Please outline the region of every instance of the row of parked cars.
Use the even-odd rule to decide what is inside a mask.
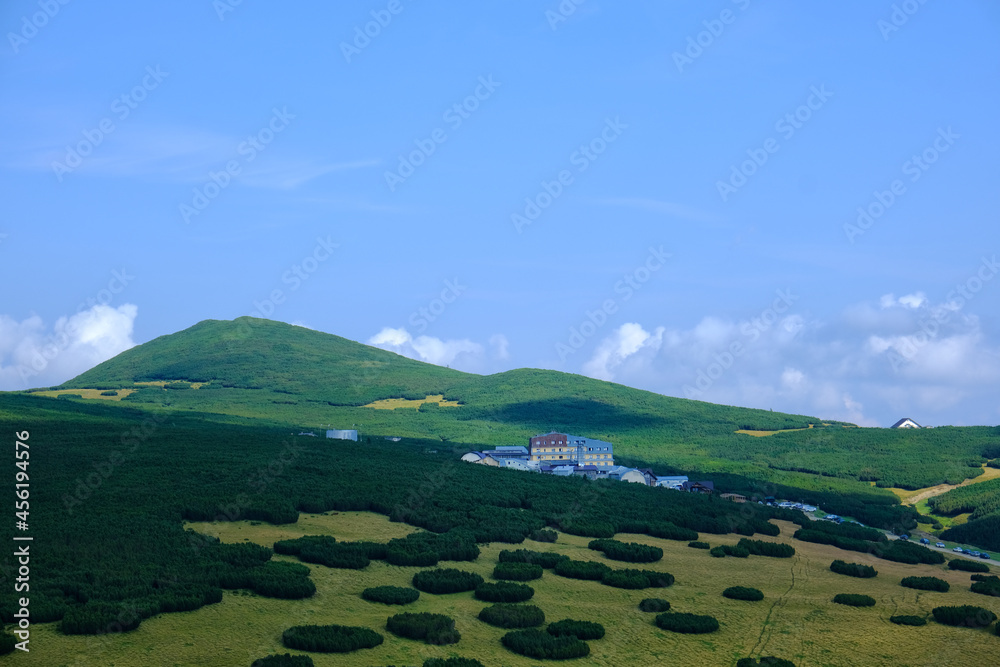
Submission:
[[[956,553],[960,553],[974,557],[978,557],[984,559],[990,559],[991,557],[989,553],[969,550],[961,547],[955,547],[952,551]],[[930,540],[927,538],[921,538],[919,543],[926,545],[930,545]],[[936,542],[935,546],[939,548],[945,548],[946,544],[942,542]],[[899,536],[899,540],[908,540],[909,536],[904,534]]]

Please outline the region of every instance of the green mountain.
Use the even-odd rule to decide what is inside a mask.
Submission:
[[[529,436],[555,429],[613,441],[617,458],[629,464],[649,464],[659,472],[734,473],[750,479],[814,490],[872,491],[867,484],[919,488],[945,482],[956,483],[983,473],[981,467],[999,442],[997,428],[871,429],[804,416],[721,405],[664,396],[582,376],[526,368],[483,377],[430,365],[336,336],[278,322],[245,317],[230,321],[207,320],[181,332],[161,337],[120,354],[58,388],[60,394],[75,389],[122,390],[121,404],[152,410],[214,413],[307,429],[356,427],[366,437],[399,436],[434,439],[476,447],[525,443]],[[370,404],[391,399],[409,399],[409,408],[379,409]],[[738,430],[781,431],[773,435],[754,437]],[[445,405],[429,397],[442,395]]]

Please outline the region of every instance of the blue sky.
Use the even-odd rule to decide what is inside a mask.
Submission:
[[[481,2],[461,7],[423,1],[276,4],[205,0],[158,3],[13,0],[0,7],[0,167],[5,208],[0,223],[0,389],[55,385],[128,347],[206,320],[261,315],[372,343],[423,360],[481,373],[531,366],[581,373],[671,395],[885,425],[907,415],[924,424],[1000,424],[999,207],[1000,6],[987,0],[812,3],[749,0],[702,2]]]

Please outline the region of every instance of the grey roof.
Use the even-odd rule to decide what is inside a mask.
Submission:
[[[903,424],[908,421],[912,422],[919,427],[921,426],[912,419],[907,417],[908,418],[903,418],[898,421],[889,428],[899,428]]]
[[[528,454],[529,452],[527,448],[523,446],[497,446],[494,451],[501,452],[515,452],[519,453]]]

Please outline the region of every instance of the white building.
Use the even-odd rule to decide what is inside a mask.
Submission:
[[[326,437],[330,439],[350,440],[354,441],[358,441],[358,434],[357,430],[326,430]]]

